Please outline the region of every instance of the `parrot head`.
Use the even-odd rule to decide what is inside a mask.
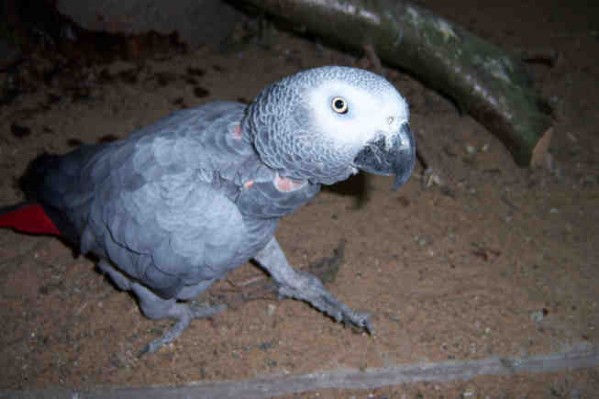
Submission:
[[[407,181],[412,172],[415,161],[415,142],[408,123],[409,113],[407,103],[391,83],[382,77],[368,71],[349,67],[329,66],[307,70],[285,78],[269,86],[260,93],[248,108],[243,123],[244,136],[252,142],[263,162],[282,176],[323,184],[331,184],[345,179],[361,170],[375,174],[395,176],[394,189]]]

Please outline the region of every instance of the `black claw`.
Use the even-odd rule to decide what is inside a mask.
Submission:
[[[361,333],[365,331],[370,335],[374,335],[374,329],[370,320],[370,316],[367,316],[362,319],[356,317],[352,317],[348,315],[344,315],[343,319],[341,321],[344,325],[349,326],[353,331]]]
[[[365,322],[363,327],[366,332],[370,335],[373,336],[375,333],[375,331],[369,318]]]
[[[146,355],[154,352],[157,348],[152,349],[152,347],[151,342],[150,344],[146,344],[137,354],[137,358],[141,358]]]

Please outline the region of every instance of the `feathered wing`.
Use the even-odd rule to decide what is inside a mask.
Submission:
[[[84,245],[94,252],[100,251],[128,275],[140,281],[162,297],[172,297],[185,286],[222,277],[233,266],[238,249],[245,236],[245,229],[241,215],[234,204],[210,183],[204,181],[193,171],[184,171],[143,185],[135,190],[122,192],[118,197],[107,203],[96,201],[92,203],[89,222],[84,232]]]
[[[243,113],[243,106],[233,103],[214,103],[209,105],[177,113],[133,134],[129,139],[101,146],[86,146],[62,158],[52,171],[48,172],[38,196],[40,200],[49,211],[68,216],[68,220],[59,221],[59,228],[63,227],[75,231],[82,253],[90,252],[109,259],[128,275],[140,281],[162,297],[172,297],[184,286],[220,277],[237,264],[238,247],[246,235],[242,216],[232,200],[238,188],[233,182],[237,170],[253,153],[252,149],[239,138],[236,130]]]

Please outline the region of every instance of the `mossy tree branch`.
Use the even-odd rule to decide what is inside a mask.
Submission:
[[[523,166],[538,162],[539,155],[544,155],[550,136],[552,121],[551,112],[532,87],[529,78],[521,62],[498,47],[421,7],[406,1],[385,0],[238,0],[242,3],[255,7],[277,19],[286,20],[305,31],[339,45],[359,50],[372,45],[379,57],[388,64],[405,69],[430,87],[453,99],[460,108],[470,114],[500,139],[509,150],[518,164]]]

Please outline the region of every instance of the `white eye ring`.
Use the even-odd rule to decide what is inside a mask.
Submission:
[[[347,102],[344,98],[340,97],[334,97],[331,102],[331,106],[334,111],[339,114],[344,114],[348,112],[348,106]]]

